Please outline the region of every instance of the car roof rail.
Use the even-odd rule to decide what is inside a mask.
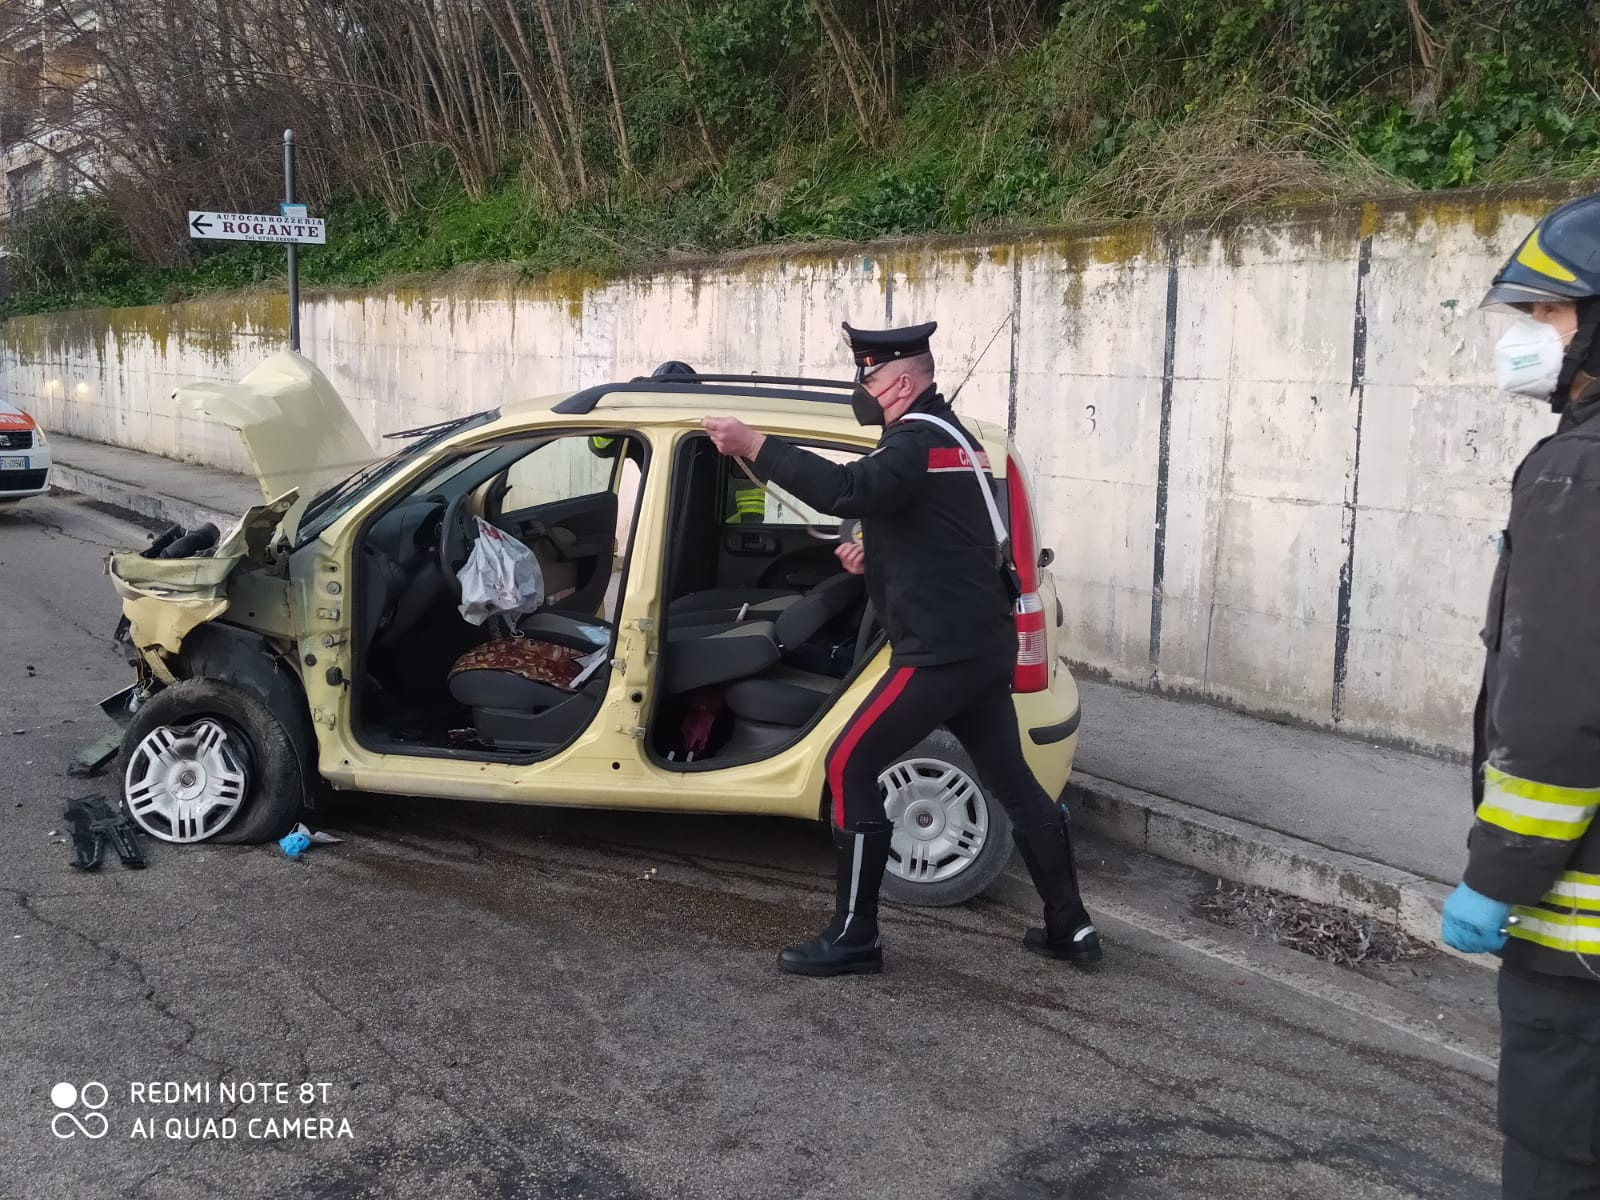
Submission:
[[[754,393],[817,403],[848,404],[850,391],[857,385],[852,381],[798,377],[728,374],[676,374],[665,378],[645,378],[597,385],[577,392],[554,405],[552,411],[565,415],[591,413],[606,395],[616,393],[679,394],[689,396],[749,396],[752,392],[750,385],[757,385]]]
[[[691,382],[698,381],[716,383],[750,383],[796,387],[853,390],[855,381],[793,376],[779,376],[748,374],[697,374],[691,376],[681,375],[671,377],[673,381]]]

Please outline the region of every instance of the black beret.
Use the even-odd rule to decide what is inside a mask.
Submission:
[[[937,327],[936,321],[913,326],[883,330],[859,330],[844,322],[842,327],[858,368],[869,369],[894,360],[931,353],[930,339]]]

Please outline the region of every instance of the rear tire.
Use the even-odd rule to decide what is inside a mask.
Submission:
[[[165,688],[138,709],[125,735],[121,760],[123,807],[142,830],[163,841],[184,843],[208,841],[225,844],[257,844],[278,839],[291,829],[308,801],[308,785],[286,721],[257,693],[209,679],[185,679]],[[213,818],[200,817],[194,824],[172,818],[176,801],[190,785],[216,806]],[[222,810],[238,796],[231,816]],[[164,752],[177,764],[169,767]]]
[[[888,900],[912,906],[949,906],[965,902],[984,892],[1000,875],[1013,857],[1012,825],[1002,807],[983,789],[971,760],[952,733],[940,728],[889,767],[879,778],[885,806],[896,827],[881,892]]]

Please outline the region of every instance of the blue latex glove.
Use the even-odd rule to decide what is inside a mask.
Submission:
[[[309,838],[304,834],[297,832],[292,832],[280,839],[279,844],[284,853],[291,857],[297,857],[309,847],[311,843]]]
[[[1512,910],[1511,905],[1490,898],[1461,883],[1448,899],[1443,909],[1441,929],[1443,941],[1462,953],[1489,953],[1499,950],[1507,940],[1506,926]]]

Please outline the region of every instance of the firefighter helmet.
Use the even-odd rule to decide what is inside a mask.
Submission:
[[[1482,306],[1514,305],[1545,301],[1577,301],[1600,295],[1600,193],[1565,203],[1540,220],[1497,274]]]

